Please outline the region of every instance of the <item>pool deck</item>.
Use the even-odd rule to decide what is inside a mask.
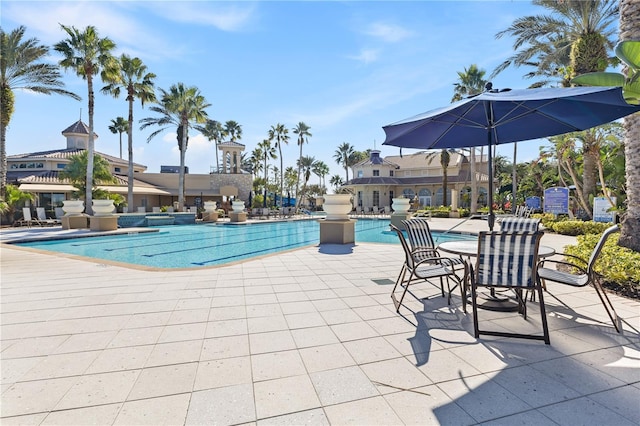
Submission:
[[[640,303],[610,294],[623,323],[623,334],[617,334],[592,288],[569,288],[550,284],[545,295],[552,345],[536,341],[487,337],[475,340],[471,315],[462,313],[459,293],[449,307],[435,286],[416,284],[398,315],[389,295],[404,258],[400,245],[357,243],[353,245],[320,245],[215,268],[172,271],[145,271],[35,252],[0,243],[1,281],[1,425],[173,424],[335,424],[382,425],[401,424],[550,424],[638,425],[640,419]],[[535,302],[530,304],[527,322],[515,314],[479,311],[484,326],[521,331],[537,330],[540,320]],[[1,229],[0,242],[41,233],[64,232],[60,228]],[[576,239],[546,233],[541,242],[559,250]],[[473,233],[487,228],[485,221],[468,221],[455,230]],[[433,230],[448,230],[457,220],[433,218],[430,223]]]

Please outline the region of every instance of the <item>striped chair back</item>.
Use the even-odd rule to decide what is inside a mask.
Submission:
[[[412,250],[419,248],[424,248],[435,249],[435,244],[427,220],[423,218],[412,218],[407,220],[403,220],[402,223],[406,230],[410,245]]]
[[[540,219],[534,219],[517,217],[504,218],[500,223],[500,230],[507,232],[520,232],[524,231],[535,232],[539,230]]]
[[[416,261],[412,255],[411,250],[401,230],[394,226],[390,225],[391,229],[397,234],[405,255],[405,266],[410,270],[414,270]]]
[[[543,233],[539,231],[535,232],[508,232],[497,231],[493,232],[479,232],[478,251],[475,275],[475,281],[479,286],[502,287],[533,287],[535,283],[536,266],[540,241]]]

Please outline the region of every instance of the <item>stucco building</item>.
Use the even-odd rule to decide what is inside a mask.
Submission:
[[[372,150],[369,158],[352,167],[353,178],[343,186],[355,193],[357,205],[366,208],[391,206],[393,197],[416,199],[420,206],[439,206],[443,204],[443,170],[440,160],[440,151],[423,152],[400,156],[389,156],[382,158],[379,150]],[[459,153],[451,153],[447,173],[447,204],[454,209],[461,207],[469,207],[471,200],[471,170],[468,157]],[[478,185],[478,207],[485,206],[487,201],[488,179],[486,157],[476,156],[476,170]]]
[[[72,198],[72,194],[76,189],[70,183],[59,178],[58,173],[68,165],[71,157],[87,149],[89,132],[86,124],[80,120],[63,130],[62,134],[66,139],[66,148],[39,152],[11,155],[7,157],[7,183],[16,185],[22,190],[36,194],[35,204],[50,210],[61,205],[63,200]],[[186,207],[200,206],[204,200],[222,201],[224,196],[233,196],[247,201],[252,185],[252,176],[238,167],[237,162],[217,173],[201,174],[185,174]],[[172,173],[148,173],[145,165],[134,163],[134,182],[133,186],[134,204],[132,212],[143,206],[149,212],[153,207],[172,206],[178,199],[178,183],[179,175],[177,167],[166,169],[176,171]],[[128,160],[101,153],[95,152],[109,163],[110,170],[116,179],[116,184],[97,185],[103,189],[126,196],[128,189]],[[221,144],[220,150],[234,158],[239,158],[244,146],[240,144],[234,144],[232,148]]]

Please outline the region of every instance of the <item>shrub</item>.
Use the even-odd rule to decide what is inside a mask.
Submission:
[[[470,209],[464,208],[458,208],[458,211],[460,215],[460,217],[468,217],[470,214]]]
[[[568,220],[558,222],[550,223],[548,227],[559,234],[575,236],[589,234],[600,234],[612,224],[608,223],[605,223],[590,221]]]
[[[618,235],[613,235],[608,240],[595,266],[595,270],[603,276],[605,281],[625,287],[635,287],[636,291],[640,286],[640,257],[640,253],[631,250],[617,245]],[[566,247],[565,252],[582,258],[588,260],[594,248],[601,236],[601,234],[589,234],[578,236],[576,245],[571,245]]]

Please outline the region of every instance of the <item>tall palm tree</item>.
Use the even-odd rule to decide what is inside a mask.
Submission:
[[[78,76],[87,81],[88,99],[89,132],[87,148],[88,156],[86,175],[87,185],[85,196],[85,210],[91,215],[92,194],[91,189],[92,185],[94,161],[94,107],[95,100],[94,96],[93,77],[108,68],[115,66],[117,61],[110,54],[115,48],[115,44],[110,38],[100,38],[97,29],[92,26],[88,26],[82,31],[72,26],[60,25],[67,34],[68,38],[54,45],[54,49],[64,56],[59,65],[66,69],[72,69]]]
[[[302,170],[304,178],[303,187],[301,193],[299,197],[301,198],[306,195],[306,191],[308,182],[310,178],[314,165],[316,161],[314,157],[310,156],[304,156],[298,160],[298,167]]]
[[[215,164],[215,169],[217,174],[219,171],[218,145],[223,139],[227,137],[227,133],[225,129],[221,123],[215,120],[207,120],[205,126],[200,126],[197,128],[201,133],[204,136],[211,142],[212,140],[214,143],[214,148],[216,157]]]
[[[260,143],[258,144],[258,148],[262,154],[263,166],[264,177],[265,185],[268,181],[268,169],[269,171],[268,162],[269,159],[276,159],[277,155],[275,149],[271,144],[271,139],[265,139]],[[267,190],[266,185],[265,187],[264,194],[263,207],[266,207],[267,195]]]
[[[115,119],[111,119],[111,123],[108,127],[112,134],[119,134],[119,152],[120,154],[119,156],[122,160],[122,134],[128,131],[129,124],[127,120],[120,116]]]
[[[325,177],[329,172],[330,170],[328,165],[322,161],[320,160],[319,160],[314,163],[313,172],[315,174],[319,177],[320,181],[320,187],[322,191],[326,191],[325,178]]]
[[[262,167],[263,155],[262,149],[258,145],[251,153],[249,161],[251,165],[251,170],[255,178],[259,178],[258,174],[262,171],[263,165]]]
[[[275,145],[278,149],[279,153],[280,163],[280,207],[281,209],[283,206],[283,197],[282,197],[284,190],[284,170],[283,166],[282,145],[287,145],[290,138],[288,134],[289,131],[283,124],[279,123],[271,127],[268,134],[270,140],[275,141]]]
[[[299,202],[300,198],[298,195],[300,187],[300,179],[302,172],[300,166],[300,161],[302,157],[303,146],[305,142],[308,143],[308,138],[313,135],[309,132],[310,127],[303,122],[299,122],[293,131],[294,133],[298,135],[297,143],[299,147],[298,171],[298,181],[297,179],[295,194],[296,194],[297,206],[299,206]]]
[[[242,138],[242,126],[234,120],[228,120],[224,126],[224,132],[227,138],[228,136],[230,142],[235,142]]]
[[[427,152],[426,158],[430,164],[435,158],[438,158],[442,169],[443,176],[442,180],[443,188],[443,207],[448,205],[447,193],[448,179],[448,167],[450,163],[450,158],[451,154],[458,153],[455,149],[450,148],[448,149],[443,149],[439,151],[435,151]],[[421,154],[420,152],[413,155]]]
[[[288,196],[288,203],[291,194],[296,187],[298,180],[298,174],[297,170],[293,167],[290,166],[286,168],[284,175],[285,183],[285,188],[287,192]]]
[[[492,78],[506,68],[512,65],[517,67],[525,65],[535,67],[534,71],[528,74],[527,77],[548,76],[555,73],[556,80],[560,76],[562,85],[569,86],[569,80],[577,74],[603,70],[607,67],[609,54],[615,43],[615,22],[618,16],[618,0],[533,0],[533,4],[544,8],[551,14],[525,16],[515,20],[510,27],[496,34],[496,38],[508,35],[515,37],[514,46],[515,53],[501,64],[492,74]],[[550,84],[547,79],[534,85],[538,86]]]
[[[128,192],[127,199],[128,211],[132,212],[134,207],[133,186],[134,177],[133,162],[133,105],[136,99],[139,99],[143,108],[146,102],[155,102],[154,80],[157,76],[151,72],[147,72],[147,68],[139,58],[132,58],[125,54],[122,54],[117,63],[117,68],[110,68],[106,70],[104,78],[109,84],[101,89],[101,93],[108,93],[112,95],[116,98],[120,96],[121,91],[126,91],[126,97],[125,99],[128,103],[128,118],[127,122],[128,144]],[[119,156],[122,158],[122,149]]]
[[[344,167],[346,176],[345,182],[349,181],[348,175],[349,176],[348,170],[351,165],[353,155],[355,151],[354,147],[347,142],[343,142],[336,150],[333,157],[338,165],[342,165]]]
[[[471,64],[468,68],[464,68],[464,72],[457,72],[458,76],[458,80],[454,85],[454,94],[451,101],[453,102],[463,99],[463,97],[475,95],[483,92],[488,81],[484,79],[486,71],[478,68],[476,64]],[[471,200],[470,209],[472,214],[477,213],[478,205],[478,185],[476,161],[476,147],[469,148],[470,154],[471,191]],[[514,155],[514,164],[515,162],[515,153]]]
[[[58,66],[42,62],[49,52],[49,47],[42,45],[37,38],[23,39],[26,29],[23,25],[7,33],[0,27],[0,166],[0,197],[4,198],[5,193],[7,170],[6,139],[6,130],[13,114],[15,105],[14,90],[21,89],[48,95],[53,94],[58,94],[71,97],[80,101],[80,97],[75,94],[63,89],[64,84],[61,80],[61,76]]]
[[[151,117],[140,120],[142,130],[153,125],[161,127],[149,135],[147,142],[170,127],[176,127],[179,142],[180,158],[179,181],[179,210],[183,210],[185,198],[185,157],[188,141],[188,129],[207,121],[208,117],[206,110],[210,105],[196,86],[187,87],[182,83],[178,83],[171,86],[168,92],[160,88],[161,97],[158,105],[151,106],[150,110],[161,115],[157,117]]]
[[[627,203],[627,210],[623,223],[619,240],[621,246],[640,252],[640,114],[637,113],[624,118],[623,124],[625,132],[625,144]],[[640,40],[640,0],[620,0],[620,41]],[[631,71],[627,70],[627,74]]]

